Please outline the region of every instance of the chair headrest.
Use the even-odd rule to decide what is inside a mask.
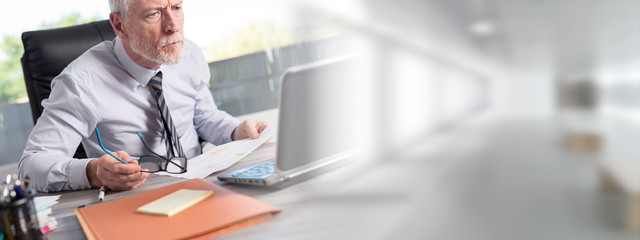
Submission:
[[[33,115],[34,124],[41,114],[43,110],[40,102],[48,97],[50,92],[50,84],[52,79],[61,73],[62,70],[71,62],[90,48],[103,41],[108,40],[113,40],[116,36],[108,19],[94,22],[62,28],[24,32],[22,38],[24,49],[24,53],[21,59],[27,92],[29,97]]]
[[[31,68],[33,76],[57,76],[68,64],[90,48],[105,40],[111,40],[115,38],[115,34],[108,20],[105,20],[63,28],[25,32],[21,35],[25,51],[23,57],[28,59],[29,67]]]

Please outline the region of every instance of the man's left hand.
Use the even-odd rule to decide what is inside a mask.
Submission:
[[[264,121],[245,120],[239,125],[236,128],[233,132],[232,136],[232,140],[238,140],[242,139],[247,138],[255,139],[259,137],[260,133],[270,124],[268,122]]]

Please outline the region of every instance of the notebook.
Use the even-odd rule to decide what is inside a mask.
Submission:
[[[360,79],[356,72],[358,66],[356,60],[352,57],[343,57],[290,68],[282,75],[280,87],[278,131],[276,153],[276,158],[261,162],[256,164],[219,175],[217,179],[226,182],[255,185],[270,186],[289,181],[329,166],[360,153],[361,136],[362,116],[359,111],[362,104],[362,98],[358,98]]]

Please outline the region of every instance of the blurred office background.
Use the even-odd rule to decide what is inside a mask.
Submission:
[[[409,237],[411,233],[448,239],[466,237],[594,239],[637,239],[640,228],[640,58],[640,0],[477,0],[317,1],[259,0],[217,1],[184,1],[185,35],[201,47],[212,69],[210,89],[218,107],[236,116],[255,113],[276,108],[280,74],[288,67],[346,55],[354,55],[366,60],[362,74],[369,80],[354,96],[368,100],[361,112],[369,121],[363,123],[372,164],[404,163],[414,166],[409,173],[417,177],[397,176],[409,185],[428,179],[428,175],[448,174],[446,183],[452,190],[429,203],[436,207],[449,206],[443,199],[447,196],[470,208],[438,213],[417,210],[412,222],[396,222],[399,232],[383,233]],[[22,32],[45,28],[58,27],[108,18],[108,1],[77,1],[64,3],[47,1],[9,2],[4,4],[12,13],[0,16],[2,22],[14,24],[3,26],[0,59],[0,161],[6,171],[14,171],[30,130],[33,126],[19,61],[22,49],[19,37]],[[456,224],[471,226],[466,234],[448,228]],[[503,229],[499,236],[487,229]]]

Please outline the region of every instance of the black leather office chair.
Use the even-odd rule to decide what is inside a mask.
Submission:
[[[113,40],[116,36],[108,19],[94,22],[62,28],[25,32],[22,34],[22,38],[24,49],[24,53],[21,59],[24,77],[34,123],[34,125],[43,112],[43,108],[41,102],[48,97],[51,91],[50,84],[53,78],[60,74],[63,69],[71,62],[91,47],[105,40]],[[81,144],[78,148],[74,157],[79,158],[87,157]]]

